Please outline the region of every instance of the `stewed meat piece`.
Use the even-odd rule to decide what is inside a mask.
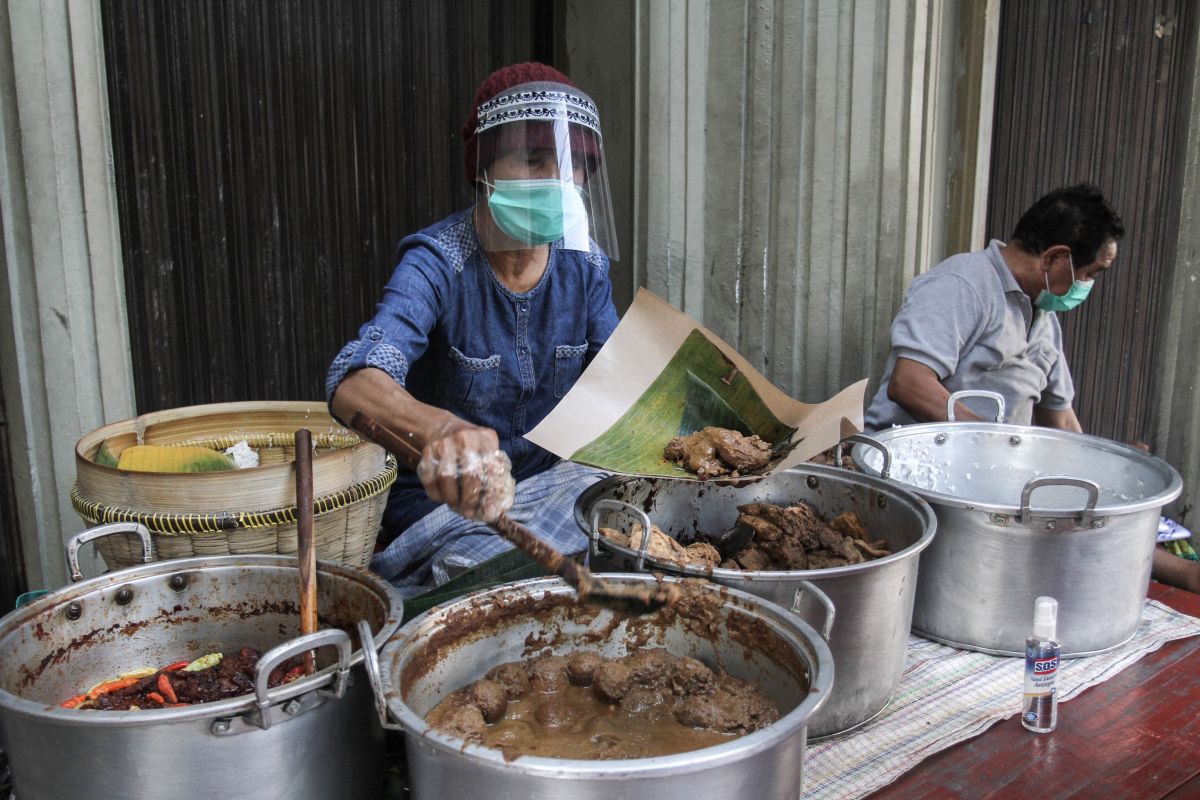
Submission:
[[[484,678],[470,685],[467,689],[467,699],[479,708],[484,719],[489,724],[497,721],[503,717],[507,707],[508,697],[506,689],[503,685],[494,681]]]
[[[595,694],[603,700],[610,703],[618,703],[634,683],[633,672],[629,667],[621,663],[607,661],[594,669],[592,687]]]
[[[588,686],[592,685],[594,670],[604,661],[597,652],[580,650],[573,653],[567,659],[567,675],[569,680],[573,685],[582,686]]]
[[[528,672],[524,664],[509,662],[497,666],[485,673],[487,678],[503,686],[506,690],[508,699],[515,699],[529,691],[530,683]]]
[[[664,450],[664,458],[678,463],[685,469],[701,478],[709,478],[729,475],[735,477],[753,472],[766,466],[770,459],[771,445],[756,435],[746,436],[736,431],[710,426],[690,435],[673,437]]]
[[[528,663],[527,668],[531,687],[533,691],[543,693],[555,691],[568,682],[567,669],[567,658],[560,656],[542,656]]]

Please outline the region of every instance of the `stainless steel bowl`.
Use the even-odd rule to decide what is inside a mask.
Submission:
[[[923,557],[913,615],[913,629],[925,636],[958,647],[1002,655],[1023,656],[1036,597],[1046,595],[1058,599],[1058,633],[1065,655],[1084,656],[1115,648],[1133,636],[1141,618],[1162,507],[1180,495],[1183,480],[1169,464],[1134,448],[1101,438],[1040,427],[977,422],[916,424],[873,433],[874,444],[856,443],[851,454],[858,467],[906,487],[929,502],[938,516],[938,537]]]
[[[369,652],[380,646],[399,625],[402,604],[390,585],[358,568],[319,563],[318,591],[323,631],[298,638],[298,574],[294,557],[264,555],[205,557],[152,562],[70,585],[0,619],[0,738],[10,761],[17,798],[109,797],[136,800],[187,797],[234,797],[261,800],[315,800],[333,797],[377,800],[384,778],[383,733],[375,720],[369,687],[361,675],[362,648],[352,653],[350,632],[364,620]],[[115,675],[141,667],[158,667],[184,657],[247,646],[262,650],[256,694],[188,707],[111,712],[59,708],[60,701]],[[275,689],[266,687],[272,665],[319,646],[319,672]],[[142,526],[120,523],[91,530],[71,541],[71,548],[99,533],[138,533],[148,550],[149,534]]]
[[[752,595],[703,582],[698,587],[719,601],[716,618],[664,611],[639,617],[615,619],[611,611],[576,603],[573,590],[557,579],[538,579],[506,585],[429,612],[411,621],[387,643],[379,657],[380,683],[376,688],[382,713],[406,732],[407,759],[415,798],[538,798],[584,800],[693,800],[698,797],[796,798],[800,797],[807,721],[828,697],[833,678],[833,658],[819,635],[801,620]],[[483,676],[493,666],[547,652],[564,655],[586,647],[608,657],[620,657],[642,646],[660,646],[675,654],[691,656],[755,684],[772,698],[784,715],[775,724],[718,746],[656,758],[598,761],[521,756],[509,761],[499,752],[430,729],[423,716],[447,694]],[[640,575],[606,575],[617,583],[649,583],[655,579]]]
[[[813,584],[829,597],[836,611],[828,640],[839,675],[829,701],[809,721],[810,738],[825,738],[858,728],[883,711],[902,677],[921,555],[935,537],[936,521],[926,502],[893,483],[839,468],[804,464],[752,483],[729,484],[613,476],[589,487],[576,502],[576,521],[592,540],[591,563],[596,570],[653,571],[702,577],[757,595],[813,621],[825,612],[798,588]],[[687,541],[700,532],[715,536],[734,529],[739,503],[764,502],[788,505],[806,501],[827,518],[852,510],[874,537],[886,540],[893,555],[854,565],[824,569],[784,571],[752,571],[683,567],[615,545],[599,535],[598,526],[620,527],[620,516],[646,517],[669,535]]]

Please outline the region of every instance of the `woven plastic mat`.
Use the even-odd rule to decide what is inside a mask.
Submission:
[[[885,786],[929,756],[979,734],[994,724],[1019,713],[1024,674],[1024,659],[994,656],[951,648],[916,636],[910,636],[904,672],[892,701],[884,713],[855,734],[808,747],[803,779],[805,800],[853,800]],[[1152,600],[1147,600],[1139,627],[1130,642],[1110,652],[1085,658],[1063,659],[1059,669],[1059,702],[1068,701],[1090,687],[1098,685],[1169,641],[1200,635],[1200,621]]]

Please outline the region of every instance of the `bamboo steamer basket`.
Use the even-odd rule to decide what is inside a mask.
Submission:
[[[316,558],[365,568],[372,553],[390,486],[398,474],[395,459],[378,446],[362,439],[330,417],[323,402],[289,401],[254,401],[193,406],[155,412],[101,427],[81,437],[75,449],[77,480],[71,496],[73,507],[88,526],[117,521],[137,521],[151,530],[155,560],[201,556],[266,553],[296,554],[297,546],[294,431],[304,427],[311,431],[315,447],[313,466]],[[259,467],[200,473],[135,472],[98,464],[93,460],[104,442],[114,457],[135,444],[203,446],[220,451],[244,440],[259,453]],[[110,536],[96,544],[110,570],[143,563],[142,542],[135,536]]]

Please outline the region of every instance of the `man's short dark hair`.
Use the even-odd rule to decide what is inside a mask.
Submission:
[[[1115,211],[1096,186],[1084,183],[1054,190],[1041,198],[1021,216],[1010,238],[1019,241],[1023,249],[1030,254],[1039,255],[1051,246],[1063,244],[1070,246],[1074,266],[1078,268],[1094,262],[1101,247],[1110,241],[1119,240],[1124,234],[1122,223]]]

